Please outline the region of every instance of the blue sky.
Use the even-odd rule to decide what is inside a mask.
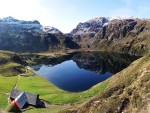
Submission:
[[[148,0],[0,0],[0,18],[11,16],[18,19],[27,20],[39,20],[42,25],[46,25],[53,26],[57,28],[63,32],[69,32],[80,22],[84,22],[90,19],[98,17],[108,17],[123,16],[128,17],[133,16],[141,18],[149,18],[150,12],[150,1]]]

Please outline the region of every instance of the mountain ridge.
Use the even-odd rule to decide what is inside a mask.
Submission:
[[[80,22],[77,26],[77,27],[73,29],[70,33],[74,35],[83,35],[89,32],[90,34],[90,30],[88,30],[93,28],[96,34],[96,31],[101,29],[106,26],[106,25],[112,21],[116,20],[120,20],[133,19],[134,20],[139,19],[141,18],[132,17],[134,16],[130,17],[122,17],[116,16],[118,17],[100,17],[94,18],[84,22]],[[82,31],[78,31],[78,29],[80,30]],[[143,20],[142,18],[141,20]],[[81,26],[81,30],[80,28]],[[97,29],[94,29],[95,28]]]
[[[115,17],[111,16],[113,17],[99,17],[88,20],[84,22],[80,22],[77,26],[77,27],[81,25],[81,26],[85,23],[89,23],[90,25],[88,26],[93,26],[97,24],[99,24],[104,27],[105,26],[110,22],[113,20],[121,20],[130,19],[137,20],[135,19],[145,20],[149,20],[150,22],[149,18],[143,18],[133,17],[135,16],[128,17],[114,16]],[[44,28],[54,29],[58,32],[59,31],[64,34],[65,34],[65,33],[62,32],[56,28],[52,26],[45,26],[41,25],[39,21],[37,20],[33,20],[29,21],[16,19],[14,17],[8,16],[9,17],[0,18],[0,24],[8,24],[13,25],[11,24],[16,24],[16,25],[29,23],[30,24],[37,24],[37,26],[35,26],[35,27],[40,28],[44,30]],[[75,28],[70,32],[72,35],[72,33]],[[34,25],[32,26],[34,27]],[[67,34],[68,34],[67,32],[66,35]]]
[[[24,21],[15,19],[12,17],[7,17],[3,19],[0,19],[0,41],[4,45],[0,45],[0,49],[4,50],[17,51],[24,52],[31,52],[30,48],[33,46],[32,52],[48,51],[52,51],[54,50],[56,51],[68,49],[74,49],[93,50],[121,52],[125,53],[138,54],[142,54],[147,51],[150,48],[148,43],[145,42],[149,42],[149,38],[143,38],[145,40],[143,43],[139,35],[142,34],[146,37],[144,34],[145,33],[150,30],[149,29],[149,23],[150,23],[149,19],[141,19],[134,17],[101,17],[92,19],[85,22],[79,23],[76,28],[72,30],[72,32],[65,34],[63,33],[59,30],[58,29],[51,26],[43,26],[37,21]],[[143,50],[142,52],[140,48],[144,49]]]
[[[10,17],[8,17],[1,19],[0,20],[0,25],[14,25],[18,26],[22,28],[29,29],[36,29],[40,30],[42,26],[39,22],[39,21],[36,20],[30,21],[19,20],[9,16]]]
[[[19,52],[39,52],[54,51],[58,51],[73,48],[79,48],[78,45],[79,44],[74,43],[71,38],[70,38],[57,29],[53,27],[45,27],[40,24],[37,20],[33,21],[24,21],[15,19],[12,17],[7,17],[3,19],[0,19],[0,43],[3,43],[0,45],[0,49],[3,50]]]

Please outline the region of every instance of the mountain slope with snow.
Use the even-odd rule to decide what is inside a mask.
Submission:
[[[149,26],[150,22],[149,19],[141,19],[134,17],[111,17],[107,18],[103,17],[99,17],[99,18],[92,19],[83,23],[79,23],[77,26],[71,33],[74,41],[81,46],[81,48],[85,49],[89,49],[105,51],[107,50],[111,51],[124,52],[128,53],[129,52],[133,54],[142,54],[148,51],[150,47],[149,44],[149,38],[147,38],[147,35],[149,31]],[[144,49],[142,50],[142,52],[140,48]]]
[[[92,19],[83,23],[79,23],[76,28],[71,31],[71,34],[76,35],[78,35],[82,36],[86,34],[91,34],[91,35],[96,33],[97,32],[101,29],[108,24],[109,20],[109,18],[101,17],[93,19]]]
[[[42,26],[37,20],[32,21],[28,21],[18,20],[14,18],[9,16],[10,17],[8,17],[1,19],[0,20],[0,26],[3,26],[1,25],[6,26],[6,25],[9,26],[15,26],[25,29],[40,30],[41,30]]]
[[[53,51],[57,51],[70,48],[79,48],[78,44],[72,41],[72,39],[65,35],[57,29],[53,27],[49,27],[49,26],[44,27],[37,21],[29,21],[19,20],[12,17],[5,17],[7,18],[0,19],[0,50],[4,50],[20,52],[34,52]]]
[[[43,26],[42,30],[45,32],[53,34],[59,33],[63,33],[56,28],[51,26]]]
[[[148,43],[146,43],[150,41],[149,40],[142,32],[146,34],[149,30],[149,19],[140,19],[133,17],[128,17],[130,18],[124,17],[113,17],[109,18],[101,17],[93,19],[90,20],[83,23],[79,23],[75,29],[73,29],[71,33],[65,34],[64,34],[56,28],[49,26],[43,26],[37,21],[29,21],[19,20],[12,17],[5,17],[7,18],[0,19],[0,49],[6,50],[26,52],[27,51],[32,52],[30,51],[35,52],[53,50],[59,50],[68,48],[73,49],[71,48],[76,48],[100,50],[104,50],[123,52],[129,52],[134,54],[146,52],[150,47]],[[142,50],[138,48],[143,48],[143,52],[138,50]],[[140,32],[142,35],[143,36],[140,36]],[[142,41],[145,40],[147,41]]]
[[[118,17],[100,17],[92,19],[82,23],[79,23],[76,28],[71,31],[71,34],[75,36],[83,36],[88,34],[89,35],[93,37],[98,31],[102,29],[110,23],[115,22],[113,21],[118,21],[131,20],[129,19],[134,20],[138,20],[138,18],[134,17],[122,17],[116,16]]]

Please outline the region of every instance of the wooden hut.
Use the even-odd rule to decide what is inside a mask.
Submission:
[[[20,91],[22,90],[12,89],[12,90],[10,94],[10,100],[12,101],[16,101],[18,97],[18,100],[22,100],[19,102],[23,102],[21,103],[22,105],[25,101],[25,105],[26,104],[36,107],[45,107],[45,106],[43,101],[39,99],[39,95],[37,94],[32,93],[28,92]]]

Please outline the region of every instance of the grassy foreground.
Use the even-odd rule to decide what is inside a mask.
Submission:
[[[12,77],[6,77],[0,76],[0,109],[6,107],[7,103],[8,105],[7,96],[8,98],[10,91],[11,93],[12,88],[14,87],[18,80],[18,76]]]
[[[21,76],[7,77],[1,76],[0,77],[0,109],[4,109],[7,105],[8,103],[7,99],[13,87],[15,86],[19,79],[19,77],[21,77],[21,78],[17,87],[17,89],[18,89],[31,92],[34,93],[39,94],[41,99],[45,100],[51,107],[39,109],[33,108],[35,107],[30,107],[29,110],[25,111],[28,113],[37,113],[46,112],[50,111],[54,113],[68,108],[72,106],[69,105],[76,105],[85,101],[97,94],[105,89],[108,83],[108,81],[101,83],[97,85],[86,91],[78,93],[75,93],[64,91],[58,88],[52,84],[48,82],[45,78],[39,76],[35,76],[31,71],[28,71],[25,75]]]
[[[97,94],[105,89],[108,83],[109,82],[104,82],[97,85],[86,91],[78,93],[74,93],[65,91],[58,88],[54,85],[48,82],[46,79],[39,76],[32,76],[30,77],[21,77],[21,79],[18,85],[18,89],[27,91],[35,93],[40,95],[40,98],[44,99],[46,102],[54,104],[62,104],[78,102],[82,102],[91,97]]]

